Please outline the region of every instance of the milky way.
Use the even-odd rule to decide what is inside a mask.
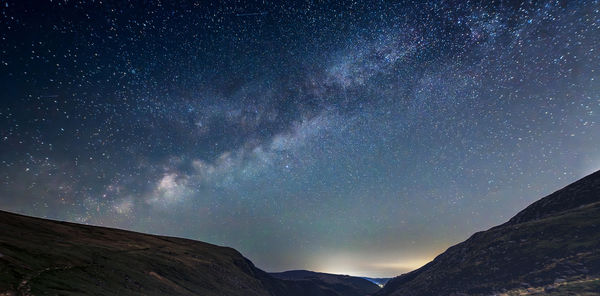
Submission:
[[[600,4],[596,1],[520,1],[342,2],[336,4],[249,2],[208,3],[204,1],[181,3],[106,1],[0,1],[0,209],[43,217],[195,239],[236,248],[260,267],[270,271],[301,269],[375,276],[397,275],[427,262],[446,248],[476,232],[503,222],[532,201],[600,168]]]

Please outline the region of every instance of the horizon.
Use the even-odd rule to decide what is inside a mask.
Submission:
[[[448,249],[446,247],[438,253],[432,256],[431,258],[411,266],[404,262],[398,263],[401,267],[394,270],[401,270],[401,273],[376,274],[367,275],[351,272],[349,273],[344,270],[337,270],[333,269],[327,270],[303,269],[288,269],[276,271],[270,270],[264,270],[268,273],[280,273],[294,271],[306,271],[320,273],[366,278],[388,278],[390,279],[415,270],[432,261],[436,257]],[[143,234],[189,239],[199,241],[192,238],[172,236],[165,234],[146,232],[137,232],[137,231],[124,228],[112,227],[108,226],[82,223],[49,218],[50,217],[42,217],[32,216],[21,213],[13,212],[8,212],[11,213],[34,218],[46,219],[58,222],[68,222],[83,225],[102,227],[113,229],[135,232]],[[565,186],[571,184],[576,181],[595,173],[600,172],[600,170],[593,171],[565,185]],[[565,187],[563,186],[559,187],[559,188],[552,190],[545,194],[540,199],[546,196],[556,192]],[[499,225],[494,225],[477,231],[484,231]],[[231,246],[214,244],[215,245],[223,247],[229,247]],[[467,235],[465,239],[473,235],[473,233]],[[200,241],[206,243],[213,244],[213,243],[206,241]],[[501,224],[508,221],[511,217],[507,220],[500,223]],[[252,258],[246,258],[251,261],[252,261]],[[523,209],[516,212],[515,215]],[[533,201],[534,202],[540,200],[538,199]],[[452,246],[454,245],[449,245],[448,248]],[[465,241],[463,239],[458,241]],[[392,263],[388,265],[395,265]],[[0,211],[4,211],[2,208]],[[260,268],[262,267],[258,266],[256,267]]]
[[[599,129],[600,107],[599,2],[591,0],[529,3],[515,1],[391,3],[381,1],[322,3],[245,2],[219,3],[48,2],[0,1],[0,179],[0,210],[64,221],[184,238],[235,248],[262,270],[304,270],[375,278],[394,277],[422,266],[451,246],[479,231],[501,224],[533,202],[600,169]]]

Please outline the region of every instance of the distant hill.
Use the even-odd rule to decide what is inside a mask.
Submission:
[[[375,295],[380,296],[455,295],[489,295],[493,294],[518,295],[600,295],[600,172],[596,172],[534,203],[519,213],[506,223],[482,232],[476,233],[467,240],[452,247],[429,263],[419,269],[392,279]]]
[[[362,296],[369,295],[378,291],[381,288],[376,284],[360,277],[356,277],[345,275],[341,275],[315,272],[303,270],[294,270],[277,273],[270,273],[271,276],[280,279],[298,281],[310,281],[318,284],[322,289],[327,290],[335,291],[336,295],[345,296]]]
[[[371,282],[376,284],[381,287],[385,285],[391,278],[376,278],[362,277],[362,278],[367,280]]]
[[[0,211],[0,295],[159,295],[296,296],[339,296],[335,285],[326,287],[320,282],[276,279],[259,269],[234,249],[186,239],[143,234],[121,230],[40,219]],[[343,291],[347,291],[348,286],[342,285]]]

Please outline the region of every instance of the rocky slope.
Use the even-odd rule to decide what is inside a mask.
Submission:
[[[369,295],[376,292],[380,289],[379,286],[370,281],[359,277],[355,277],[346,275],[342,275],[322,273],[303,270],[295,270],[278,273],[271,273],[270,275],[276,278],[301,282],[311,282],[319,285],[321,289],[334,291],[341,296],[362,296]]]
[[[534,203],[504,224],[475,234],[467,240],[452,247],[421,268],[390,280],[382,290],[374,295],[380,296],[397,295],[409,296],[414,295],[489,295],[493,294],[520,295],[532,294],[571,295],[600,295],[600,172],[596,172]]]
[[[0,211],[0,295],[179,295],[302,296],[306,295],[325,296],[341,296],[336,290],[321,287],[320,283],[289,281],[274,278],[256,267],[234,249],[185,239],[150,235],[121,230],[40,219]]]

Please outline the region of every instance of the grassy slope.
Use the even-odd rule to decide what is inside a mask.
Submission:
[[[378,295],[444,295],[454,293],[485,294],[523,287],[537,287],[551,284],[558,279],[574,281],[600,274],[600,202],[561,215],[515,225],[498,227],[474,235],[466,241],[451,248],[421,269],[390,281]]]
[[[352,289],[360,288],[346,285],[326,284],[319,280],[293,281],[274,278],[256,267],[234,249],[186,239],[150,235],[121,230],[40,219],[0,211],[0,296],[11,295],[163,295],[292,296],[345,296],[349,291],[353,295],[365,295]]]
[[[595,173],[536,203],[526,209],[509,222],[486,231],[477,233],[467,240],[450,248],[431,262],[419,269],[391,280],[377,295],[385,296],[390,295],[446,295],[463,293],[471,295],[486,295],[497,293],[553,285],[556,280],[575,283],[599,277],[600,273],[600,201],[600,173]],[[589,285],[580,283],[578,287]],[[600,291],[595,291],[596,295],[600,295]]]
[[[58,222],[0,212],[0,294],[10,291],[17,294],[109,295],[271,295],[265,286],[274,283],[265,282],[265,275],[234,249],[183,239],[148,235],[120,230]]]
[[[524,288],[511,290],[501,294],[498,296],[508,296],[531,295],[563,296],[567,295],[580,296],[587,296],[598,295],[600,292],[600,278],[586,278],[586,279],[570,281],[571,282],[556,283],[544,286],[532,288]]]

